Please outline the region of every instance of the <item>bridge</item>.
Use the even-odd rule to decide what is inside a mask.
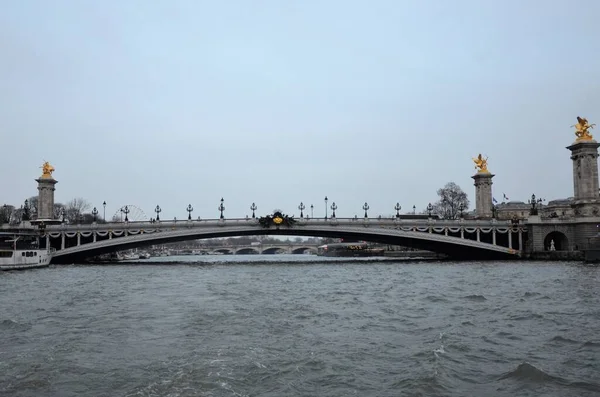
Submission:
[[[236,255],[251,254],[280,254],[278,253],[292,254],[317,253],[319,244],[309,243],[305,242],[293,243],[283,241],[279,243],[272,242],[263,244],[261,243],[250,245],[245,244],[239,245],[233,245],[209,246],[186,249],[181,249],[169,250],[174,253],[187,255],[190,251],[199,252],[207,254],[232,254]]]
[[[475,211],[463,217],[462,209],[459,219],[440,219],[431,215],[431,205],[427,206],[429,215],[400,215],[398,203],[397,216],[390,218],[369,218],[365,210],[365,218],[310,218],[301,216],[299,220],[276,213],[254,218],[255,204],[252,218],[224,218],[222,202],[220,207],[221,217],[217,219],[170,221],[129,222],[126,215],[124,222],[69,224],[56,219],[54,212],[54,192],[57,182],[52,175],[54,168],[46,163],[42,176],[37,179],[39,193],[36,220],[24,219],[19,226],[1,225],[0,232],[31,234],[38,238],[39,246],[56,248],[54,263],[74,263],[86,258],[122,250],[180,241],[224,237],[258,235],[282,235],[342,238],[349,240],[361,240],[436,252],[457,259],[507,259],[523,257],[578,259],[585,250],[600,249],[598,229],[600,222],[600,195],[598,171],[598,148],[600,144],[589,135],[576,134],[576,140],[568,147],[573,169],[574,195],[566,199],[552,200],[546,206],[533,193],[529,202],[510,202],[505,205],[497,205],[492,193],[492,180],[494,176],[487,168],[487,161],[479,157],[474,160],[478,169],[473,177],[475,189]],[[91,211],[95,221],[98,210]]]
[[[66,224],[49,224],[40,229],[42,244],[56,248],[53,263],[75,263],[86,258],[117,251],[181,241],[235,236],[266,235],[310,236],[361,240],[408,247],[440,253],[456,259],[503,259],[520,257],[527,237],[527,229],[525,225],[509,221],[489,220],[442,220],[431,217],[426,219],[378,218],[340,218],[318,219],[299,218],[290,225],[270,225],[266,227],[258,218],[192,220],[182,221],[130,222],[98,223],[76,225]]]

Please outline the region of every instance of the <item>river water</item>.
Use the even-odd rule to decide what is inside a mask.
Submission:
[[[252,263],[235,263],[241,256],[177,258],[192,261],[200,259],[208,263],[173,264],[161,263],[131,265],[57,266],[46,269],[0,273],[0,395],[9,397],[168,396],[600,396],[600,268],[573,263],[507,262],[474,263],[420,262],[353,263],[349,260],[311,263],[313,256],[251,256]]]

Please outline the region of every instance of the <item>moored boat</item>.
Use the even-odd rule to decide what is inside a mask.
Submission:
[[[28,241],[26,237],[17,235],[5,235],[0,237],[0,270],[4,271],[11,270],[21,270],[48,267],[50,264],[55,250],[51,248],[40,248],[35,244],[38,239]]]
[[[365,257],[384,256],[385,250],[382,248],[375,248],[370,246],[364,242],[353,242],[349,243],[335,243],[323,245],[318,247],[318,256],[337,257]]]

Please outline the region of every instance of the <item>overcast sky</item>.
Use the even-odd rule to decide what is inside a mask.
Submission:
[[[262,215],[276,208],[297,216],[299,202],[315,205],[314,216],[324,216],[324,196],[338,204],[338,216],[360,215],[363,202],[368,201],[372,214],[392,214],[397,201],[408,211],[414,204],[420,210],[437,198],[436,190],[451,180],[464,188],[474,205],[473,158],[480,152],[489,157],[489,168],[494,174],[494,196],[526,201],[532,193],[548,199],[573,196],[571,156],[565,148],[574,141],[573,125],[578,114],[600,124],[600,2],[579,0],[366,1],[338,0],[157,1],[4,0],[0,12],[0,175],[2,179],[0,201],[17,205],[37,192],[35,180],[45,159],[55,166],[58,203],[82,196],[100,209],[106,200],[108,217],[126,203],[141,208],[149,218],[158,203],[163,209],[162,218],[185,217],[188,203],[195,207],[193,217],[217,217],[220,197],[224,198],[228,218],[249,215],[249,204],[256,202]]]

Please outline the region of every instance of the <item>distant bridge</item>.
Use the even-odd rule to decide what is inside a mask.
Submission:
[[[319,244],[303,243],[287,243],[283,242],[280,244],[270,242],[272,243],[248,245],[230,245],[203,247],[200,247],[188,249],[181,249],[171,250],[181,253],[192,252],[201,252],[211,254],[233,254],[237,255],[244,254],[268,254],[283,253],[292,254],[317,253]]]
[[[497,259],[517,258],[521,256],[527,239],[527,227],[522,224],[514,224],[508,221],[486,220],[461,220],[378,218],[360,218],[298,219],[294,226],[262,227],[256,218],[224,219],[175,221],[99,223],[76,225],[68,224],[48,225],[40,231],[47,244],[57,249],[53,263],[73,263],[89,257],[139,247],[189,240],[252,235],[289,235],[339,238],[377,242],[392,245],[398,245],[442,253],[456,259]]]

